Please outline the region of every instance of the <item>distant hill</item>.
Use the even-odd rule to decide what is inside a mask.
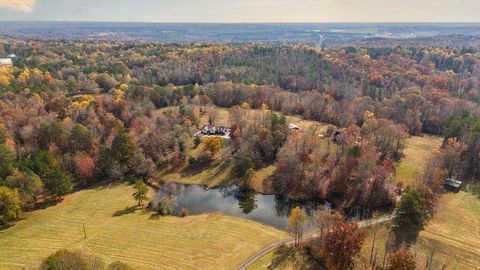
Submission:
[[[254,42],[261,43],[303,43],[322,47],[343,46],[355,44],[366,46],[409,45],[438,46],[473,46],[478,47],[480,43],[480,24],[464,23],[439,23],[431,24],[421,23],[401,24],[389,23],[385,24],[375,23],[294,23],[270,24],[218,24],[196,23],[111,23],[77,22],[24,22],[0,21],[0,38],[13,38],[53,40],[113,40],[134,41],[143,40],[148,41],[175,42],[240,43]]]

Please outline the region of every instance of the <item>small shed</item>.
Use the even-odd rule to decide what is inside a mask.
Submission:
[[[445,181],[444,185],[445,189],[449,190],[456,193],[460,191],[463,185],[463,182],[455,179],[453,178],[447,178]]]
[[[288,126],[289,129],[291,130],[300,131],[300,128],[296,125],[292,123],[291,122]]]

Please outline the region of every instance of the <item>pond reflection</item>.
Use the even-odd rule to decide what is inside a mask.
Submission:
[[[316,200],[308,201],[295,201],[279,195],[266,195],[258,194],[251,189],[234,186],[223,187],[216,189],[207,189],[201,186],[192,185],[164,184],[158,192],[157,196],[168,195],[175,195],[177,200],[177,211],[183,208],[187,208],[191,214],[199,214],[213,212],[222,212],[226,214],[256,221],[282,229],[287,229],[288,225],[287,218],[292,208],[296,206],[302,206],[308,214],[312,214],[315,209],[321,205],[325,205],[325,202]]]

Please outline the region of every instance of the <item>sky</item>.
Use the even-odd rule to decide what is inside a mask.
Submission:
[[[53,21],[110,21],[133,22],[480,22],[480,0],[0,0],[0,20],[30,20]]]

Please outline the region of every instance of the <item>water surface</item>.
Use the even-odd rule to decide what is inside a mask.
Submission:
[[[215,212],[223,212],[224,214],[243,218],[260,222],[284,230],[288,228],[288,217],[292,208],[296,206],[302,206],[308,214],[312,214],[314,210],[321,206],[330,207],[328,203],[319,200],[299,201],[292,200],[279,195],[267,195],[257,194],[252,190],[235,186],[223,187],[215,189],[208,189],[202,186],[192,185],[164,184],[161,189],[157,192],[157,196],[174,195],[177,201],[177,211],[183,208],[187,208],[190,214],[199,214]],[[307,226],[306,229],[312,229],[312,226]]]

